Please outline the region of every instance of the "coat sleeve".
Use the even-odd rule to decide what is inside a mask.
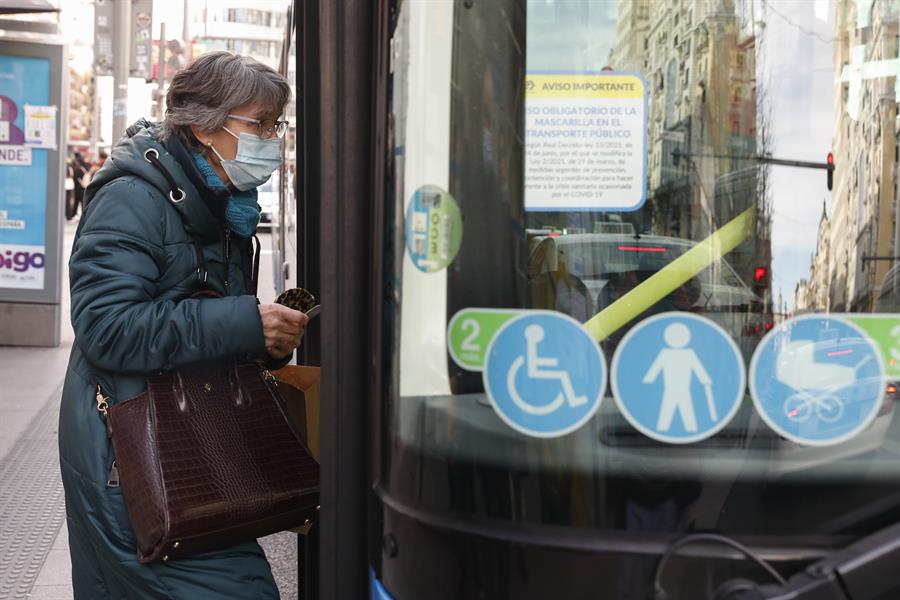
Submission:
[[[164,244],[166,227],[175,225],[171,216],[167,221],[165,202],[131,179],[120,179],[109,183],[98,192],[80,226],[69,263],[72,306],[71,313],[76,342],[90,363],[99,368],[121,372],[146,373],[161,369],[171,369],[197,362],[243,355],[266,355],[262,325],[255,298],[251,296],[237,296],[214,299],[191,299],[175,300],[161,297],[166,291],[158,284],[169,265]]]

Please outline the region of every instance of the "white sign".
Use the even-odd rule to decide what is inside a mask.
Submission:
[[[25,145],[33,147],[53,149],[57,149],[56,136],[56,120],[57,106],[46,106],[24,105],[24,123]]]
[[[23,146],[5,145],[0,144],[0,165],[23,166],[30,166],[32,163],[32,153],[31,148]]]
[[[0,229],[5,229],[24,230],[26,226],[26,221],[22,220],[13,219],[9,219],[4,217],[0,217]]]
[[[8,143],[10,138],[10,123],[7,121],[0,121],[0,143]]]
[[[0,288],[35,289],[44,289],[45,255],[45,246],[0,244]]]
[[[529,74],[526,79],[526,137],[525,210],[561,211],[588,210],[632,211],[641,207],[646,198],[647,160],[647,84],[639,75],[613,72],[600,74]]]

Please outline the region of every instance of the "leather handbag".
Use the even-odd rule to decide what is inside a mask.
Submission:
[[[138,557],[141,563],[171,560],[198,552],[216,549],[310,523],[319,503],[319,466],[289,418],[278,388],[279,384],[268,370],[255,363],[233,364],[158,374],[148,378],[148,391],[110,407],[98,387],[97,395],[98,409],[104,414],[116,457],[116,467],[128,514],[138,543]]]

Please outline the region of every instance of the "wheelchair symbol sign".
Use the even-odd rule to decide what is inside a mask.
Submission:
[[[883,401],[885,385],[885,365],[880,350],[861,328],[845,319],[833,316],[808,315],[788,320],[771,331],[760,343],[751,361],[749,373],[751,397],[761,418],[780,435],[799,444],[821,446],[837,444],[849,439],[865,429],[876,417]]]
[[[504,422],[524,435],[545,438],[562,436],[579,428],[593,416],[599,407],[606,387],[606,364],[598,344],[577,321],[565,315],[549,311],[525,311],[501,326],[488,347],[483,379],[486,393],[495,411]]]

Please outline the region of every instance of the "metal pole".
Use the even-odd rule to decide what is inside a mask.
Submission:
[[[835,168],[826,162],[816,162],[777,158],[768,156],[748,154],[746,155],[722,154],[686,153],[675,149],[672,153],[673,157],[692,157],[711,158],[752,160],[761,163],[802,168],[807,168],[827,170]]]
[[[157,121],[162,121],[164,117],[165,103],[165,73],[166,33],[166,24],[161,21],[160,26],[158,60],[157,83]]]
[[[190,54],[187,50],[188,45],[190,42],[190,8],[189,10],[190,0],[183,0],[183,18],[182,39],[184,43],[186,58],[190,59]]]
[[[131,53],[130,42],[132,25],[131,20],[131,0],[117,0],[114,5],[115,27],[113,34],[113,46],[115,55],[114,70],[113,138],[110,142],[114,145],[123,134],[127,126],[128,84],[130,73],[130,57]]]
[[[864,263],[868,261],[895,261],[900,260],[900,256],[871,256],[863,255],[860,260]]]
[[[100,117],[101,113],[100,106],[101,105],[100,96],[99,75],[95,73],[93,77],[93,99],[91,123],[90,154],[92,158],[98,157],[98,143],[100,135]]]

